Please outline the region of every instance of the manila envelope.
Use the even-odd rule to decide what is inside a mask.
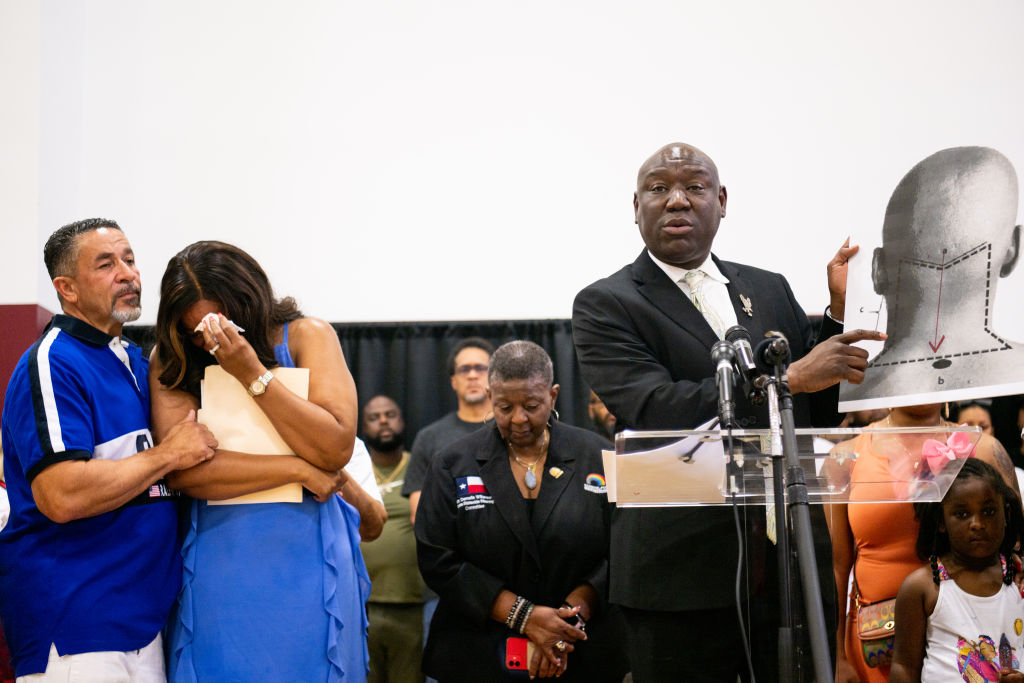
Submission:
[[[202,390],[202,407],[197,414],[197,421],[207,426],[218,440],[219,448],[250,454],[294,455],[293,451],[283,440],[243,385],[217,364],[206,367]],[[292,483],[286,485],[225,500],[209,501],[210,505],[281,502],[297,503],[302,501],[303,490],[300,484]],[[308,398],[309,368],[275,368],[273,381],[280,382],[303,399]]]

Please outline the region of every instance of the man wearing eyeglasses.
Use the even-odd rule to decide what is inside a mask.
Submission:
[[[415,514],[424,479],[431,458],[446,446],[478,429],[490,413],[491,407],[487,394],[487,376],[490,356],[494,349],[492,344],[478,336],[460,340],[449,353],[447,364],[451,385],[456,394],[458,405],[457,410],[422,428],[417,434],[413,443],[410,461],[401,494],[409,498],[411,512],[411,521],[415,521]]]

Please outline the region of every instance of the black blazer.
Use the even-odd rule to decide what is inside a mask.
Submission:
[[[700,313],[644,251],[632,264],[582,290],[575,299],[573,315],[574,340],[584,377],[617,418],[617,429],[683,429],[695,427],[717,415],[718,394],[709,350],[718,338]],[[737,546],[731,509],[709,508],[616,509],[611,536],[611,601],[639,609],[682,610],[721,607],[734,604],[733,585]],[[728,289],[738,322],[749,330],[755,342],[769,330],[781,331],[788,339],[795,359],[802,358],[814,343],[810,325],[782,275],[714,258],[717,265],[729,280]],[[794,410],[797,426],[837,424],[837,386],[816,394],[794,396]],[[768,426],[767,408],[754,408],[744,397],[737,397],[736,415],[742,427],[763,428]],[[823,591],[831,578],[830,549],[824,524],[820,525],[827,542],[819,551],[819,567],[828,569],[822,577]],[[819,339],[841,332],[841,326],[826,317]],[[758,530],[748,531],[752,542],[763,535],[763,515]],[[770,549],[752,548],[752,555],[763,557]],[[745,311],[740,296],[750,299],[750,316]],[[817,519],[821,511],[811,509]]]
[[[516,680],[502,672],[501,659],[508,630],[490,617],[491,607],[503,587],[540,605],[559,607],[572,590],[586,581],[603,596],[607,589],[607,545],[611,510],[602,486],[595,479],[603,476],[600,450],[611,446],[597,434],[553,421],[549,448],[532,522],[511,470],[505,444],[493,422],[449,446],[431,461],[418,506],[415,525],[420,570],[427,584],[441,597],[430,627],[423,663],[424,672],[442,681],[494,681]],[[610,634],[604,605],[598,605],[587,627],[588,641],[577,644],[562,680],[621,681],[625,671],[618,645]],[[458,492],[459,479],[472,476],[481,477],[487,493],[471,495]],[[550,472],[555,466],[563,471],[557,479]]]

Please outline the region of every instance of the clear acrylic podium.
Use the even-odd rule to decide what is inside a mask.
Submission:
[[[616,436],[614,452],[605,453],[605,472],[609,499],[621,507],[664,506],[758,505],[773,504],[772,454],[781,455],[781,439],[766,430],[732,430],[732,453],[728,448],[727,432],[715,430],[623,431]],[[797,429],[798,458],[804,474],[809,504],[940,501],[981,436],[979,427],[940,427],[841,429]],[[881,477],[851,479],[853,464],[869,450],[886,460]]]

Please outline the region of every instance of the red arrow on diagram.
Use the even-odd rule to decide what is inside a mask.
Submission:
[[[936,352],[945,339],[944,335],[939,339],[938,331],[941,303],[942,283],[944,272],[944,260],[947,249],[942,249],[942,263],[940,267],[940,276],[938,292],[938,301],[937,305],[935,329],[933,341],[927,343],[934,353]]]

